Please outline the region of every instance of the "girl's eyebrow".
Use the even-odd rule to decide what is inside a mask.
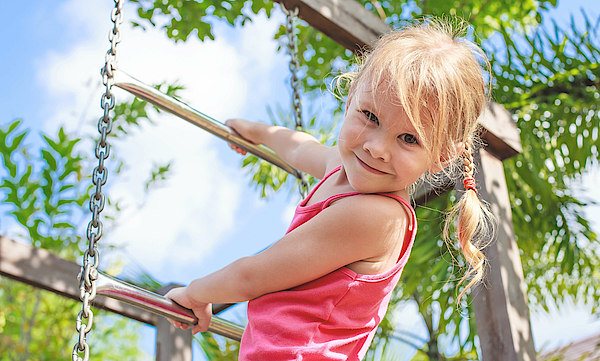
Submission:
[[[373,101],[367,101],[360,99],[359,98],[358,107],[359,109],[364,110],[368,110],[372,112],[373,113],[378,113],[379,111]]]

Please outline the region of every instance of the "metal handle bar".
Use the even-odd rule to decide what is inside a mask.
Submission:
[[[96,282],[96,291],[97,295],[113,298],[136,307],[147,310],[152,313],[172,319],[192,326],[198,322],[192,310],[185,308],[162,296],[116,279],[103,273],[99,272],[98,278]],[[209,326],[208,331],[224,336],[237,341],[241,340],[244,328],[232,322],[223,319],[217,316],[212,316]]]
[[[134,78],[119,69],[115,74],[115,85],[125,90],[139,98],[148,102],[193,124],[226,141],[241,147],[252,154],[269,162],[277,166],[301,180],[301,176],[298,171],[282,160],[270,149],[262,145],[255,145],[240,137],[234,134],[229,127],[202,113],[192,108],[181,101],[169,96],[146,84]]]

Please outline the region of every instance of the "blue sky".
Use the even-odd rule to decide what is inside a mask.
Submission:
[[[239,169],[240,159],[225,143],[172,116],[155,115],[156,124],[136,133],[125,142],[117,143],[114,150],[123,156],[130,166],[126,172],[108,179],[111,197],[119,198],[126,207],[117,227],[109,232],[109,241],[124,246],[124,251],[103,256],[104,268],[119,260],[126,262],[125,267],[143,267],[162,282],[185,283],[219,268],[238,258],[258,252],[280,237],[285,231],[298,198],[295,194],[280,194],[266,202],[250,186],[245,171]],[[21,117],[34,134],[40,131],[53,133],[61,126],[87,135],[96,131],[89,123],[100,116],[99,70],[109,45],[107,38],[112,1],[44,1],[37,1],[5,2],[0,18],[5,50],[0,57],[4,87],[0,88],[0,126]],[[193,39],[184,44],[174,44],[158,31],[150,29],[146,32],[129,27],[133,8],[126,5],[119,67],[147,83],[173,82],[177,80],[187,87],[180,95],[195,108],[221,121],[231,117],[268,121],[266,106],[289,105],[287,55],[277,53],[272,36],[283,19],[279,12],[270,20],[260,14],[251,25],[236,29],[220,24],[214,26],[218,41],[203,43]],[[554,346],[600,332],[600,322],[592,320],[586,307],[574,306],[547,313],[532,313],[532,324],[537,348]],[[143,185],[154,161],[173,162],[173,175],[166,186],[155,191],[143,201]],[[559,1],[559,7],[549,14],[560,22],[567,22],[567,15],[585,7],[593,19],[600,15],[600,1]],[[402,312],[404,330],[422,327],[410,304]],[[1,232],[10,236],[17,231],[8,220],[3,219]],[[329,103],[326,96],[309,104],[312,109],[327,108]],[[587,209],[591,219],[600,219],[598,206]],[[585,185],[600,177],[597,170],[586,178]],[[117,99],[130,99],[126,92],[116,91]],[[598,190],[590,195],[600,202]],[[153,353],[153,346],[147,342],[144,347]],[[143,332],[152,336],[152,329]]]

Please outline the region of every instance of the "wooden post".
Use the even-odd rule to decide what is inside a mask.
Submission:
[[[488,201],[492,212],[498,221],[496,239],[484,251],[489,263],[488,271],[484,283],[474,289],[473,306],[475,313],[475,319],[484,361],[535,361],[536,357],[531,328],[526,296],[526,289],[518,246],[514,234],[511,209],[502,161],[493,156],[483,148],[474,155],[476,167],[475,177],[480,197]],[[464,192],[463,184],[457,183],[457,191]]]
[[[156,325],[157,330],[156,345],[156,361],[192,361],[192,341],[193,337],[191,331],[179,329],[170,324],[165,317],[158,317]],[[170,290],[182,285],[170,284],[158,290],[159,294],[164,295]]]

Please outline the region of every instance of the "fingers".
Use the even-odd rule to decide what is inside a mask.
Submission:
[[[202,327],[201,325],[197,324],[192,328],[192,334],[195,334],[199,332],[206,332],[208,329],[208,327]]]
[[[237,119],[233,118],[232,119],[228,119],[225,121],[225,125],[226,125],[231,128],[232,127],[233,127],[235,122],[236,122]]]
[[[187,330],[190,326],[190,325],[177,321],[170,319],[166,319],[175,327],[180,328],[184,330]]]
[[[232,119],[229,119],[231,120],[227,120],[225,124],[229,126],[230,128],[230,133],[238,137],[242,137],[241,136],[233,127],[233,122],[236,120]],[[247,155],[247,151],[240,147],[231,143],[228,143],[231,149],[232,149],[238,153],[243,155]]]
[[[192,327],[192,334],[195,334],[199,332],[206,332],[208,329],[208,323],[206,322],[202,322],[202,324],[199,323],[193,326],[193,327],[189,325],[181,322],[170,319],[167,319],[174,327],[179,328],[183,330],[187,330],[191,327]]]
[[[192,334],[195,334],[199,332],[204,332],[208,331],[209,326],[210,322],[210,317],[206,319],[199,319],[197,324],[193,326],[192,330]]]
[[[240,147],[234,144],[230,143],[229,142],[229,147],[242,155],[246,155],[246,151]],[[231,134],[241,138],[242,137],[235,129],[231,128]]]
[[[231,149],[232,149],[238,153],[244,155],[248,154],[247,153],[247,151],[242,148],[231,143],[228,143]]]

